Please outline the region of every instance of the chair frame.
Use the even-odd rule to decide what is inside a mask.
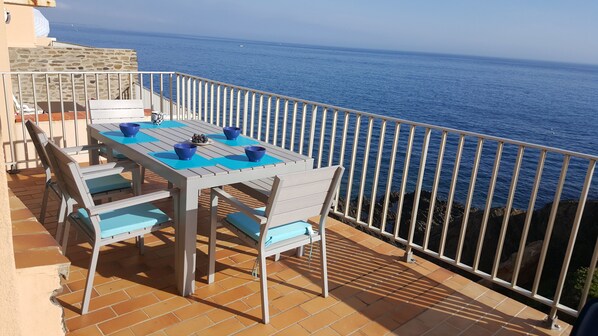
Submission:
[[[82,315],[88,312],[91,294],[100,248],[106,245],[136,237],[176,224],[178,216],[176,212],[178,200],[178,189],[163,190],[119,200],[96,205],[84,181],[82,172],[77,162],[52,142],[48,142],[47,149],[51,154],[50,158],[55,168],[59,171],[58,183],[67,202],[67,209],[68,213],[64,235],[64,245],[68,239],[68,233],[71,223],[78,229],[92,246],[92,254],[85,287],[81,311]],[[170,221],[104,238],[101,237],[100,218],[101,214],[120,209],[168,198],[173,197],[175,211],[174,218]],[[74,204],[78,204],[88,213],[89,219],[93,227],[93,232],[75,214],[73,210]]]
[[[45,146],[50,141],[44,131],[32,121],[28,120],[26,126],[39,158],[46,176],[45,186],[40,213],[40,222],[45,223],[46,211],[50,193],[51,190],[61,201],[58,216],[56,239],[60,241],[66,212],[66,202],[58,185],[55,179],[52,178],[52,171],[51,160]],[[116,196],[132,193],[138,194],[140,191],[139,178],[136,172],[138,169],[137,165],[131,162],[121,162],[117,163],[111,163],[86,167],[82,167],[81,170],[85,179],[90,179],[118,174],[127,171],[132,171],[133,175],[132,188],[121,188],[93,194],[93,200],[100,200],[109,199]],[[61,149],[67,153],[76,153],[87,150],[93,150],[98,148],[102,145],[84,145],[86,146],[69,147]]]
[[[333,166],[312,171],[282,175],[274,178],[272,190],[266,204],[265,216],[260,215],[255,209],[249,207],[221,189],[213,188],[211,192],[211,227],[209,239],[209,246],[208,283],[212,283],[215,279],[215,263],[216,241],[218,223],[217,212],[219,198],[237,209],[260,225],[260,234],[257,242],[225,219],[219,222],[237,235],[241,240],[249,246],[257,249],[258,255],[260,282],[262,297],[262,320],[265,324],[269,323],[266,258],[290,250],[315,242],[320,242],[320,263],[322,274],[322,297],[328,297],[328,289],[325,228],[327,216],[344,170],[343,167]],[[317,225],[318,230],[312,233],[295,237],[266,246],[267,229],[301,220],[308,222],[307,218],[314,217],[320,215]],[[323,202],[312,205],[302,203],[306,201],[299,201],[294,205],[289,205],[287,200],[280,197],[285,189],[301,188],[304,183],[318,184],[318,179],[323,183],[329,183]],[[309,198],[311,190],[307,190],[303,198]],[[284,208],[278,204],[286,201]],[[277,207],[283,208],[283,212],[277,211]]]
[[[129,100],[125,99],[115,100],[108,99],[110,100],[89,99],[88,104],[91,124],[130,122],[146,121],[144,105],[142,100]],[[114,157],[112,150],[107,150],[105,157],[109,162],[118,161],[123,161],[124,159],[120,160]],[[143,184],[145,177],[145,167],[141,166],[141,181]]]

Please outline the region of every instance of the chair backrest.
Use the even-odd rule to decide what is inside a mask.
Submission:
[[[585,304],[576,321],[571,332],[570,336],[575,336],[598,335],[598,299],[595,298],[590,300]]]
[[[145,117],[143,102],[142,100],[89,100],[88,105],[91,119],[91,123],[113,123],[135,121],[143,121]]]
[[[47,182],[51,177],[51,164],[45,146],[49,142],[46,134],[40,127],[30,120],[26,120],[26,127],[36,150],[43,167],[46,172]]]
[[[330,208],[333,197],[336,191],[345,168],[338,166],[329,167],[311,170],[303,172],[283,175],[275,177],[271,195],[268,201],[265,214],[268,219],[267,228],[270,228],[296,221],[302,220],[319,215],[326,217]]]
[[[83,178],[79,165],[74,159],[55,144],[49,140],[46,145],[46,150],[54,171],[58,184],[66,199],[73,199],[81,206],[87,208],[94,206],[94,202],[91,194]]]

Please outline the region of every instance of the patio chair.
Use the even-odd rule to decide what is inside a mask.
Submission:
[[[110,198],[122,194],[127,194],[133,192],[131,181],[123,177],[119,172],[126,171],[133,171],[135,178],[137,166],[130,162],[117,163],[119,164],[114,163],[81,168],[85,182],[95,200]],[[46,178],[44,191],[40,213],[40,222],[45,223],[46,212],[49,196],[51,190],[61,201],[58,216],[56,239],[60,242],[64,219],[66,214],[66,203],[61,191],[56,182],[52,177],[52,170],[51,161],[45,147],[49,140],[45,132],[37,125],[28,119],[26,126],[45,172]],[[70,153],[93,149],[97,149],[100,145],[88,145],[75,147],[63,148],[63,151]],[[133,182],[134,189],[138,189],[139,185],[139,178]]]
[[[20,104],[20,103],[16,96],[13,95],[13,100],[16,110],[16,114],[20,116],[21,113],[25,115],[39,113],[37,114],[41,114],[44,113],[43,109],[31,107],[25,104]]]
[[[91,123],[95,124],[108,123],[134,122],[145,121],[145,116],[143,101],[141,100],[101,100],[89,99],[88,104]],[[104,147],[100,149],[100,155],[104,157],[109,161],[122,160],[129,160],[126,156],[114,150],[109,150]],[[141,180],[143,184],[145,176],[145,168],[141,166]]]
[[[92,254],[82,303],[81,314],[86,314],[89,308],[89,304],[95,271],[100,250],[102,246],[140,236],[173,225],[172,220],[162,211],[150,203],[173,196],[175,210],[178,199],[178,189],[173,189],[160,191],[96,205],[77,162],[52,142],[48,142],[46,148],[49,153],[53,166],[58,173],[58,182],[67,203],[68,214],[65,229],[65,243],[68,238],[68,232],[71,224],[75,226],[87,239],[92,246]],[[77,202],[79,209],[73,211],[73,206]]]
[[[209,240],[208,284],[214,282],[217,218],[217,209],[219,198],[241,211],[227,216],[221,223],[247,244],[257,250],[261,291],[262,317],[263,323],[269,323],[266,262],[266,257],[320,241],[320,262],[322,278],[322,295],[327,298],[328,292],[325,239],[325,223],[336,189],[339,184],[344,168],[335,166],[298,173],[288,174],[275,177],[271,193],[265,208],[254,209],[247,206],[221,189],[213,188],[211,192],[211,228]],[[319,215],[319,221],[314,231],[307,219]]]

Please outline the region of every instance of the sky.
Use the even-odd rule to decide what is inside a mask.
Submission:
[[[454,54],[598,64],[598,0],[502,0],[496,1],[474,0],[229,0],[156,0],[134,1],[110,0],[95,1],[85,0],[57,0],[57,8],[45,8],[40,11],[52,22],[119,30],[168,33],[276,42],[281,42],[343,47]]]

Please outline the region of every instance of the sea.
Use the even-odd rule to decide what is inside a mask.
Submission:
[[[128,32],[69,25],[52,24],[50,35],[60,41],[98,47],[135,49],[138,55],[139,69],[143,71],[175,71],[261,90],[387,116],[507,138],[594,155],[598,155],[598,65],[565,63],[457,55],[331,47],[145,32]],[[570,170],[567,178],[579,186],[585,176],[585,165]],[[566,188],[562,199],[575,199],[579,197],[579,188]],[[553,169],[543,175],[543,181],[558,181],[559,169]],[[549,193],[540,193],[538,204],[542,205],[553,201]],[[598,199],[597,182],[593,181],[590,198]],[[499,187],[508,190],[508,182]],[[475,206],[484,206],[479,200]],[[522,200],[518,206],[526,207]]]

